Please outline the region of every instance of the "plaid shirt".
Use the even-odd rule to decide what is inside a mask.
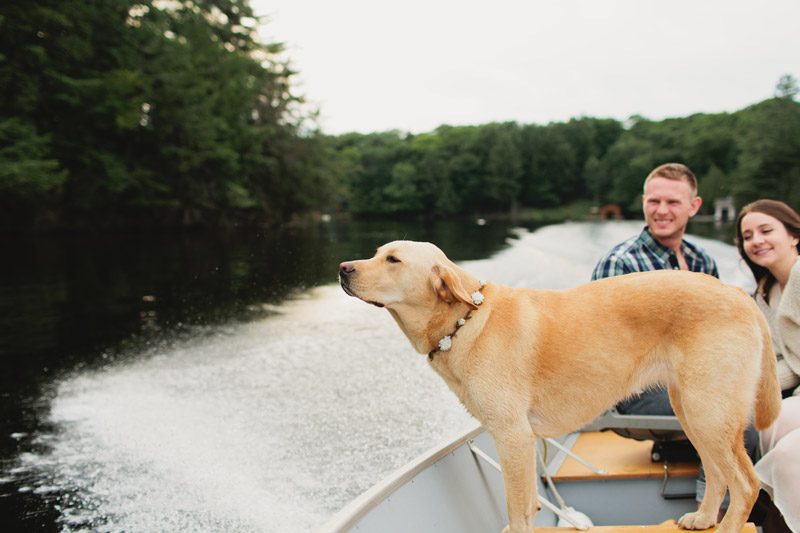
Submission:
[[[629,273],[665,269],[679,269],[678,257],[674,251],[656,241],[646,226],[639,236],[633,237],[616,246],[599,261],[592,275],[592,280],[600,279]],[[684,240],[681,245],[681,250],[690,271],[708,274],[719,277],[717,267],[713,259],[700,248]]]

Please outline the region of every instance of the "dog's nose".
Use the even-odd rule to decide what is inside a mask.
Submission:
[[[339,272],[341,276],[347,276],[353,273],[356,269],[354,265],[352,263],[348,262],[344,262],[340,264]]]

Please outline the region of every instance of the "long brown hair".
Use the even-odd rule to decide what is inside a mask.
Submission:
[[[741,256],[751,271],[758,285],[758,290],[766,295],[776,280],[769,270],[752,262],[744,251],[744,243],[741,226],[744,216],[753,212],[765,214],[774,218],[783,224],[789,234],[800,239],[800,221],[800,217],[793,209],[783,202],[769,199],[762,199],[751,203],[742,208],[736,222],[736,245]],[[800,253],[800,240],[797,245],[798,253]]]

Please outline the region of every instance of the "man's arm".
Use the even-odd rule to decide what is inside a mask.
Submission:
[[[716,263],[712,260],[711,268],[709,274],[717,278],[720,278]]]
[[[629,263],[625,258],[612,252],[603,257],[596,266],[592,274],[592,281],[605,278],[626,274],[634,272]]]

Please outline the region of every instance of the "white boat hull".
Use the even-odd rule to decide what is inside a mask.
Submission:
[[[355,531],[363,532],[398,533],[448,532],[471,533],[499,532],[508,524],[502,475],[491,464],[470,449],[470,440],[493,461],[498,459],[490,437],[482,428],[476,427],[452,442],[433,450],[399,470],[352,502],[321,527],[320,533]],[[666,499],[662,497],[663,479],[653,477],[642,479],[608,479],[595,476],[587,481],[556,482],[558,491],[567,505],[587,515],[595,526],[614,525],[658,524],[678,517],[697,508],[694,499]],[[553,446],[544,444],[548,472],[555,473],[568,456]],[[694,492],[694,477],[670,479],[666,490],[670,493]],[[559,517],[544,506],[536,515],[535,527],[555,527]],[[540,496],[556,503],[557,498],[539,476],[537,480]],[[578,433],[559,439],[568,448],[577,441]]]

